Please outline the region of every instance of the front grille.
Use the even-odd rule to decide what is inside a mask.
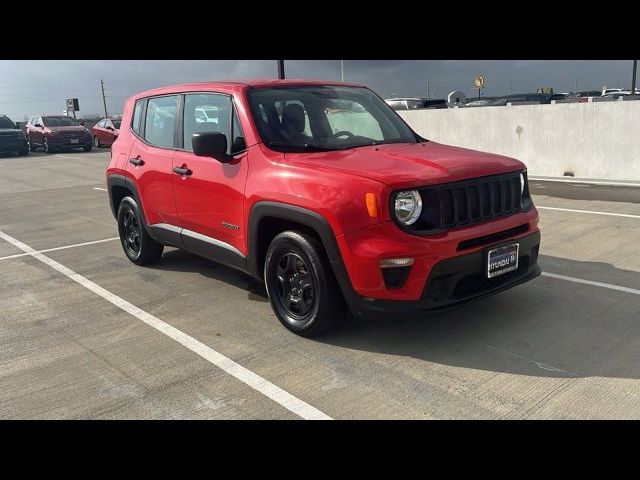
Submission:
[[[531,205],[525,173],[525,192],[521,195],[520,172],[483,177],[452,183],[426,187],[418,189],[422,197],[423,210],[419,219],[409,228],[402,227],[413,233],[420,234],[431,234],[454,228],[471,225],[506,216],[528,209]]]
[[[82,132],[63,132],[61,135],[66,138],[79,138],[82,134]]]

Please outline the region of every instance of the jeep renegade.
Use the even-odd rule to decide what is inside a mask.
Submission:
[[[149,90],[127,100],[119,135],[113,146],[106,176],[111,206],[126,256],[138,266],[159,261],[165,245],[180,248],[243,271],[264,282],[273,310],[285,327],[307,337],[327,330],[337,323],[345,306],[355,315],[365,318],[418,315],[485,297],[535,278],[540,272],[537,261],[540,239],[538,215],[529,193],[525,164],[512,158],[439,144],[417,135],[380,97],[362,85],[298,80],[269,80],[188,84]],[[203,121],[201,111],[216,111],[215,121]]]

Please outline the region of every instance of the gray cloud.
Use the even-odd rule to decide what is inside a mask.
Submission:
[[[17,120],[34,113],[60,113],[64,108],[64,99],[72,97],[79,98],[82,115],[103,112],[99,79],[104,78],[109,113],[120,113],[125,98],[147,88],[183,82],[232,79],[271,78],[276,76],[276,64],[274,60],[172,61],[103,60],[0,61],[0,111]],[[533,91],[538,87],[549,86],[558,91],[574,91],[576,80],[579,90],[597,89],[604,84],[630,87],[632,61],[499,60],[484,61],[480,60],[419,61],[403,60],[345,60],[345,80],[368,85],[383,96],[426,96],[428,80],[432,97],[445,97],[451,90],[459,90],[474,96],[473,79],[479,73],[487,78],[487,86],[483,93],[490,96]],[[340,79],[340,60],[290,60],[285,63],[288,78]]]

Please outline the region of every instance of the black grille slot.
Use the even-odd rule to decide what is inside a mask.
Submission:
[[[476,295],[499,287],[511,281],[515,278],[520,276],[527,271],[529,264],[529,256],[519,257],[519,264],[518,269],[493,278],[487,278],[483,271],[462,277],[457,283],[453,293],[453,297],[458,299]]]
[[[423,212],[419,220],[406,230],[419,234],[426,234],[437,233],[447,229],[470,225],[514,214],[530,207],[531,203],[527,187],[521,195],[520,171],[506,174],[483,177],[452,183],[423,188],[419,190],[423,200]]]

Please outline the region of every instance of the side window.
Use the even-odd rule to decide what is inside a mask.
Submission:
[[[231,100],[229,96],[220,94],[185,94],[183,125],[183,145],[185,150],[193,151],[192,144],[192,137],[193,133],[219,132],[226,135],[228,148],[229,149],[231,145],[231,126],[230,122],[231,112]]]
[[[237,113],[236,109],[234,107],[233,113],[233,117],[231,137],[233,140],[231,145],[230,154],[234,154],[242,151],[246,149],[246,142],[244,136]]]
[[[104,119],[102,120],[96,125],[100,128],[104,128],[105,126],[105,121]]]
[[[143,100],[138,100],[135,105],[134,110],[132,123],[132,127],[133,131],[139,134],[141,133],[140,130],[141,125],[142,115]]]
[[[174,132],[178,103],[178,95],[172,95],[163,97],[149,98],[148,103],[145,124],[145,130],[144,137],[147,142],[155,146],[166,148],[172,148],[174,145]]]

